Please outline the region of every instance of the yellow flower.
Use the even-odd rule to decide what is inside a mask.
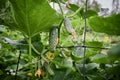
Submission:
[[[50,59],[54,59],[55,55],[54,57],[54,53],[48,52],[47,54],[47,58]]]
[[[36,76],[40,77],[41,73],[41,70],[39,69],[35,72],[35,76]]]
[[[102,41],[107,42],[109,41],[109,37],[105,36],[107,37],[104,37],[104,40]]]

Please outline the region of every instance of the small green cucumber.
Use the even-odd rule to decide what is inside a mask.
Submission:
[[[49,50],[53,52],[56,48],[56,47],[58,40],[58,33],[57,28],[54,28],[50,31],[49,36]]]
[[[72,25],[69,18],[67,17],[65,17],[64,21],[64,25],[67,32],[71,34],[72,34],[72,29],[73,31]]]

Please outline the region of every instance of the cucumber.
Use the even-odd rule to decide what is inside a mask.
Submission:
[[[58,42],[58,33],[57,28],[54,28],[50,31],[49,36],[49,50],[52,52],[54,52],[56,48],[56,46]]]
[[[54,75],[54,73],[50,66],[48,62],[45,62],[44,64],[47,71],[50,75]]]
[[[70,34],[72,34],[72,29],[73,31],[72,25],[69,18],[67,17],[66,16],[64,20],[64,24],[66,31]]]

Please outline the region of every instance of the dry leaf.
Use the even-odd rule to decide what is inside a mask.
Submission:
[[[70,4],[67,2],[65,3],[67,8],[71,8]]]

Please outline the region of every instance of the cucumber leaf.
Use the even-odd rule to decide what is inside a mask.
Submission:
[[[92,61],[96,63],[109,63],[109,60],[107,55],[101,54],[96,54],[95,56],[91,57],[91,61]]]
[[[43,32],[44,30],[44,32],[48,31],[52,28],[59,25],[60,22],[62,18],[62,16],[55,11],[55,10],[51,8],[47,0],[8,0],[11,2],[12,6],[12,13],[14,21],[13,22],[9,24],[9,26],[18,30],[29,36],[34,36],[36,34],[40,32]]]
[[[89,21],[90,26],[93,30],[97,32],[104,33],[111,35],[120,35],[120,31],[119,33],[120,29],[120,21],[119,17],[120,19],[120,14],[116,14],[106,17],[101,17],[95,16],[90,18]]]

